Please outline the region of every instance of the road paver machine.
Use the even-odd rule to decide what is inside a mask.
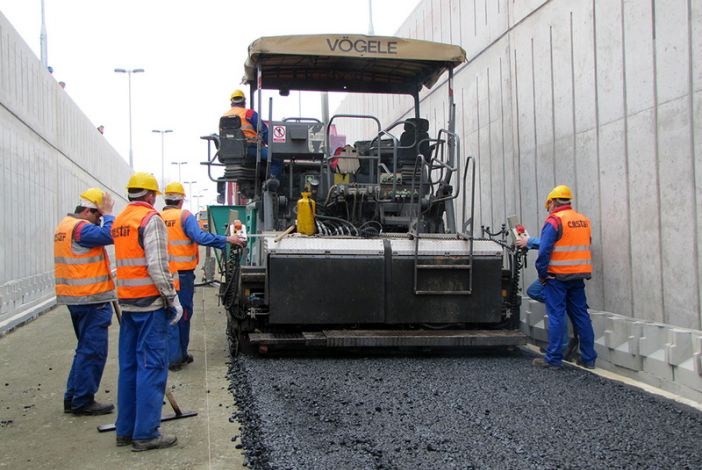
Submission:
[[[245,345],[258,347],[260,351],[283,346],[324,347],[424,347],[513,346],[527,342],[519,331],[518,256],[501,240],[474,235],[475,160],[461,154],[461,141],[455,129],[454,69],[465,61],[465,51],[457,46],[404,38],[355,35],[308,35],[259,38],[249,46],[244,79],[259,115],[264,118],[261,90],[278,90],[284,97],[292,90],[399,95],[411,97],[410,117],[385,125],[369,112],[332,115],[321,120],[298,117],[272,121],[273,99],[268,100],[268,142],[246,140],[241,131],[239,118],[222,117],[218,134],[202,137],[209,142],[207,165],[225,167],[223,176],[212,178],[220,182],[233,182],[256,224],[249,238],[248,255],[233,249],[221,265],[223,276],[220,293],[229,315],[229,330],[233,352]],[[431,132],[429,122],[420,112],[420,91],[445,79],[447,92],[445,126]],[[364,122],[371,133],[349,145],[335,147],[333,130],[344,123]],[[283,163],[283,175],[271,179],[271,159]],[[267,147],[268,161],[261,159],[261,150]]]

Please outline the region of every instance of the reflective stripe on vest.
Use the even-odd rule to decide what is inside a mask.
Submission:
[[[160,296],[160,292],[149,275],[147,267],[145,252],[139,241],[139,231],[145,226],[145,222],[153,216],[159,216],[158,212],[149,204],[141,202],[132,202],[113,220],[112,233],[114,239],[117,271],[117,293],[120,301],[125,300],[135,302],[144,299],[152,299]]]
[[[550,214],[560,219],[562,230],[562,235],[555,243],[549,264],[548,272],[557,276],[589,278],[592,272],[592,258],[590,246],[591,234],[590,220],[585,216],[571,209],[560,210]]]
[[[243,107],[234,106],[223,115],[226,116],[239,116],[241,123],[241,130],[245,138],[250,142],[255,142],[257,134],[256,130],[246,117],[247,109]]]
[[[190,212],[185,210],[174,208],[167,208],[161,214],[166,224],[168,235],[169,262],[173,264],[173,268],[177,271],[194,270],[197,266],[199,262],[199,246],[188,237],[184,230],[183,221],[190,216]]]
[[[103,246],[93,248],[77,247],[74,241],[74,232],[79,223],[90,223],[69,214],[60,222],[55,231],[54,238],[55,287],[58,303],[71,305],[101,303],[115,299],[114,284],[110,276],[109,258]]]

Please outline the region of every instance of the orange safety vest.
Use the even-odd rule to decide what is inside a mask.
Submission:
[[[55,284],[57,303],[61,304],[72,305],[102,303],[115,300],[114,283],[110,274],[110,264],[108,256],[104,247],[84,248],[74,242],[74,230],[80,225],[88,222],[82,219],[69,215],[60,222],[55,231],[54,240]]]
[[[160,217],[159,213],[149,204],[144,202],[132,202],[118,215],[113,223],[112,234],[114,240],[117,271],[117,294],[121,303],[142,306],[148,306],[156,299],[162,295],[149,275],[145,252],[142,244],[143,230],[150,219],[154,216]],[[176,275],[174,281],[178,280]]]
[[[175,208],[166,208],[161,214],[165,222],[168,234],[169,263],[173,263],[173,270],[177,271],[194,270],[197,266],[199,262],[199,246],[186,235],[183,226],[183,221],[190,216],[190,212],[186,210]]]
[[[251,123],[246,117],[252,115],[253,111],[251,110],[247,110],[246,108],[237,106],[233,106],[231,109],[225,112],[224,116],[239,116],[241,123],[241,130],[247,141],[251,142],[255,142],[257,134],[256,130]]]
[[[562,279],[590,279],[592,272],[591,237],[591,223],[587,217],[571,209],[567,209],[554,212],[549,216],[559,219],[562,234],[555,244],[548,267],[548,272]]]

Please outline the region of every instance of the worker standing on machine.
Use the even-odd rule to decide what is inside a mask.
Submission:
[[[257,150],[257,139],[258,135],[257,130],[260,123],[260,137],[262,138],[261,153],[261,161],[266,162],[268,159],[268,148],[266,147],[268,140],[268,129],[266,125],[262,120],[259,122],[260,117],[256,111],[246,108],[246,98],[244,93],[241,89],[236,89],[231,93],[230,98],[231,108],[222,116],[239,116],[241,123],[241,131],[246,139],[247,157],[255,159]],[[274,158],[271,162],[271,177],[279,180],[282,174],[283,166],[282,162]]]
[[[117,294],[123,311],[119,341],[118,409],[116,425],[116,446],[132,445],[133,452],[169,447],[177,443],[176,435],[161,435],[159,431],[162,405],[168,372],[168,322],[177,323],[183,311],[176,293],[175,283],[168,264],[167,233],[165,223],[153,205],[159,192],[158,183],[151,174],[136,172],[127,184],[129,204],[115,219],[112,230],[115,246],[117,273]]]
[[[195,277],[194,271],[199,262],[199,244],[223,250],[228,243],[242,246],[246,243],[235,236],[228,237],[209,233],[202,230],[193,214],[182,208],[185,200],[185,192],[183,186],[180,182],[172,182],[165,188],[165,207],[161,214],[165,222],[168,235],[168,248],[172,265],[180,279],[180,288],[178,294],[183,310],[183,315],[177,324],[169,326],[169,370],[179,370],[184,365],[193,362],[193,356],[188,351],[190,332],[190,325],[193,313],[193,304]]]
[[[68,214],[57,226],[54,236],[55,286],[57,303],[67,305],[77,340],[77,344],[64,395],[64,412],[79,415],[100,415],[112,412],[115,405],[96,402],[94,398],[102,377],[108,353],[108,328],[111,323],[112,309],[110,302],[116,299],[113,281],[110,274],[110,262],[104,246],[114,243],[110,232],[114,218],[112,214],[114,203],[110,195],[97,188],[91,188],[80,194],[80,201],[72,214]],[[101,216],[104,223],[100,227]]]
[[[544,287],[544,295],[548,319],[548,337],[549,341],[545,357],[534,359],[533,364],[540,367],[560,367],[563,357],[563,333],[566,314],[570,317],[580,342],[581,359],[578,363],[588,368],[594,368],[597,355],[594,349],[594,332],[587,308],[584,280],[591,278],[592,271],[591,240],[591,223],[587,217],[573,210],[571,205],[572,195],[570,188],[564,185],[554,187],[549,196],[551,198],[550,213],[542,228],[538,258],[535,263],[539,278]]]

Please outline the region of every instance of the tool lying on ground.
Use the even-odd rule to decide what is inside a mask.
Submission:
[[[197,416],[198,413],[194,411],[187,411],[183,412],[178,405],[172,392],[166,388],[165,395],[175,414],[171,414],[161,417],[161,422],[192,417]],[[122,317],[121,309],[117,301],[111,302],[119,325],[121,325],[121,315]],[[117,428],[114,423],[110,424],[106,424],[97,426],[98,432],[104,432],[113,431]]]

